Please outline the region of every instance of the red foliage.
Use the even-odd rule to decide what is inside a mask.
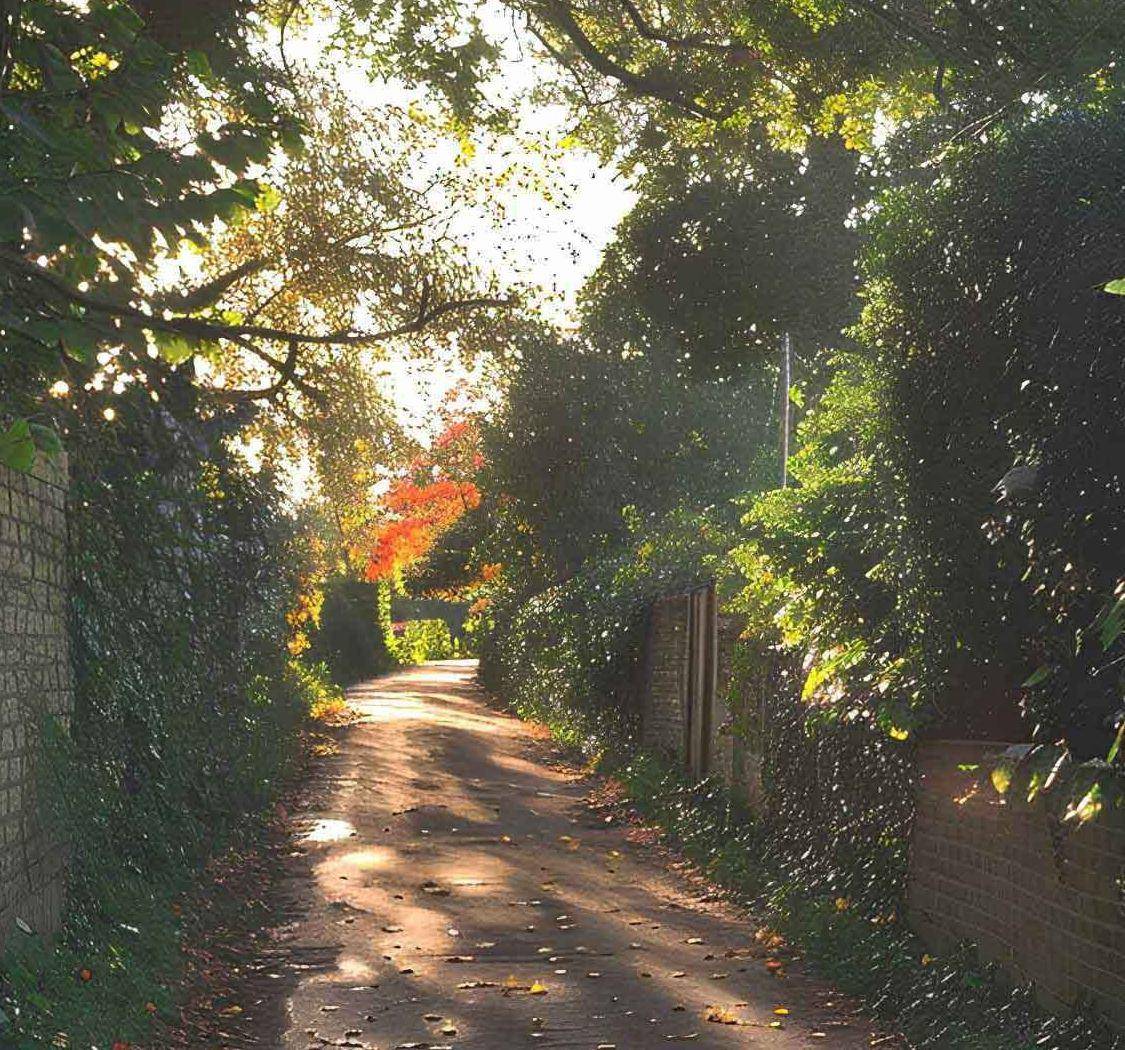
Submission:
[[[372,581],[389,578],[402,569],[426,556],[442,534],[466,512],[479,506],[482,497],[477,486],[468,476],[481,465],[478,428],[472,419],[456,419],[436,438],[430,451],[414,460],[401,478],[393,483],[381,501],[388,518],[378,532],[366,566],[366,577]]]

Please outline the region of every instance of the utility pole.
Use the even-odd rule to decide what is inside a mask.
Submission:
[[[780,423],[780,488],[786,488],[788,476],[787,465],[789,456],[790,412],[791,356],[790,332],[783,332],[782,344],[779,411]]]

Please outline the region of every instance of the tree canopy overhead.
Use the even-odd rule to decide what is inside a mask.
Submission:
[[[1123,32],[1113,0],[1086,0],[1061,6],[1050,0],[988,0],[982,3],[944,0],[931,4],[869,0],[769,0],[763,3],[717,3],[706,0],[675,4],[646,0],[502,0],[514,26],[532,36],[563,73],[547,90],[565,95],[588,138],[610,152],[623,143],[643,150],[671,135],[691,140],[727,133],[793,149],[813,135],[838,132],[853,145],[867,148],[887,121],[904,122],[935,115],[941,134],[970,134],[1027,93],[1048,91],[1103,71],[1120,48]],[[418,4],[364,2],[345,5],[376,26],[390,26],[375,45],[386,67],[439,85],[457,86],[456,98],[461,114],[483,101],[462,87],[473,70],[478,77],[496,61],[483,4],[449,1]]]
[[[452,321],[507,305],[508,299],[449,236],[450,217],[466,205],[465,180],[439,168],[419,171],[418,159],[442,131],[402,106],[363,107],[348,99],[329,64],[312,71],[286,55],[283,36],[297,4],[208,4],[191,21],[161,2],[134,7],[119,0],[92,0],[87,9],[54,0],[28,0],[8,12],[0,41],[4,168],[0,175],[0,279],[3,283],[2,334],[5,352],[21,374],[106,390],[134,381],[159,389],[171,367],[188,366],[212,410],[246,401],[276,402],[303,421],[334,404],[362,365],[363,349],[417,336],[448,335]],[[471,343],[471,321],[458,335]]]
[[[837,142],[815,140],[801,158],[786,153],[755,153],[742,157],[679,147],[638,180],[638,202],[623,221],[581,297],[586,325],[609,332],[634,351],[665,353],[673,347],[683,369],[694,376],[721,376],[742,370],[761,371],[776,353],[783,332],[788,330],[806,355],[841,342],[843,329],[857,316],[855,258],[860,236],[850,218],[873,191],[873,179],[855,155]]]
[[[372,373],[386,345],[491,356],[502,404],[485,430],[488,460],[479,503],[505,523],[504,542],[536,548],[525,564],[537,581],[566,579],[584,560],[690,505],[709,506],[733,529],[730,497],[772,475],[780,408],[833,389],[823,407],[842,433],[805,428],[796,493],[761,505],[759,525],[791,553],[849,529],[800,531],[805,495],[848,524],[848,501],[827,483],[834,470],[816,457],[849,446],[878,477],[864,492],[896,509],[882,524],[918,539],[948,510],[899,610],[906,622],[937,595],[955,592],[957,560],[990,565],[1017,533],[1038,572],[1045,529],[1061,552],[1078,523],[993,516],[975,474],[976,503],[928,491],[917,463],[938,458],[928,443],[940,434],[950,461],[981,469],[1007,457],[1029,469],[1072,432],[1059,394],[1045,395],[1034,418],[1006,397],[1008,372],[1046,330],[1059,299],[998,298],[1012,323],[999,335],[973,313],[997,286],[976,255],[990,230],[1006,268],[1019,268],[1042,206],[1066,195],[1030,192],[1026,164],[1009,170],[1029,210],[1013,221],[989,164],[1023,134],[1044,143],[1074,127],[1076,151],[1120,105],[1121,23],[1107,0],[898,3],[828,0],[664,4],[650,0],[253,0],[207,3],[190,27],[167,3],[91,0],[87,12],[61,0],[28,0],[8,14],[1,48],[7,153],[0,198],[3,336],[13,369],[91,399],[136,384],[206,437],[259,442],[268,461],[294,454],[313,463],[351,568],[371,562],[385,576],[453,524],[452,501],[413,515],[443,478],[399,480],[393,507],[375,497],[380,485],[420,461]],[[471,160],[481,141],[502,142],[537,103],[549,129],[529,182],[546,199],[545,174],[566,150],[593,146],[628,179],[637,199],[582,291],[573,331],[552,331],[535,314],[543,302],[497,279],[472,225],[494,220],[515,176],[478,179]],[[1097,310],[1120,277],[1082,207],[1102,211],[1111,175],[1068,211],[1085,241],[1068,248],[1073,280],[1092,280]],[[971,397],[956,341],[979,338],[991,416],[945,431]],[[4,458],[26,462],[44,436],[19,414],[41,415],[42,405],[7,392]],[[1053,617],[1096,619],[1116,577],[1099,559],[1085,604],[1051,579]],[[401,550],[367,551],[378,516],[426,525]],[[799,380],[786,391],[776,356],[784,334],[793,338]],[[892,664],[910,644],[895,625],[885,650]],[[973,526],[974,541],[943,555],[950,534]],[[1014,593],[998,584],[982,618]],[[1062,158],[1038,153],[1050,173],[1069,169]],[[530,52],[535,76],[512,73]],[[1044,627],[1041,648],[1054,650],[1060,638]],[[879,419],[869,445],[862,411]],[[839,387],[854,377],[861,388],[851,399]],[[862,295],[855,257],[867,259]]]

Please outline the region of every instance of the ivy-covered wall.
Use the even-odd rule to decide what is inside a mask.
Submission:
[[[745,620],[720,609],[715,622],[715,683],[706,775],[748,806],[767,825],[784,825],[795,842],[803,844],[798,829],[814,836],[823,830],[822,849],[865,854],[864,835],[892,827],[909,849],[909,867],[878,865],[881,873],[904,893],[910,924],[932,952],[947,953],[963,942],[975,945],[984,960],[998,964],[1012,984],[1032,982],[1040,1002],[1053,1011],[1090,1010],[1125,1032],[1125,807],[1106,805],[1090,820],[1064,819],[1075,792],[1065,772],[1052,786],[1030,792],[1035,770],[1017,767],[1002,795],[990,778],[1009,744],[926,740],[913,749],[906,744],[892,768],[913,771],[904,781],[888,775],[887,790],[902,792],[902,807],[914,811],[911,822],[883,814],[873,796],[867,798],[872,811],[857,822],[857,798],[870,793],[848,764],[873,760],[863,742],[899,746],[877,734],[845,742],[839,733],[814,743],[805,726],[790,724],[794,709],[811,710],[797,699],[795,688],[804,677],[782,674],[785,657],[744,634]],[[641,706],[642,746],[680,770],[688,770],[689,677],[688,596],[675,594],[652,603],[646,639],[648,671]],[[847,866],[861,882],[866,868],[858,861]],[[839,768],[824,766],[829,752]],[[850,900],[852,892],[839,890],[840,900]]]
[[[17,920],[38,932],[52,932],[59,920],[62,906],[64,851],[40,816],[37,805],[35,757],[39,721],[47,715],[66,720],[73,701],[68,639],[66,573],[66,460],[40,460],[30,474],[0,466],[0,947],[18,929]]]

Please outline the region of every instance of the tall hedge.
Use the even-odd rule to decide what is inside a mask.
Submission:
[[[913,564],[921,600],[940,604],[947,651],[970,651],[976,673],[1003,663],[1015,679],[997,686],[1039,683],[1022,697],[1030,728],[1042,735],[1064,733],[1073,750],[1085,757],[1107,754],[1121,700],[1121,640],[1101,631],[1125,570],[1125,298],[1105,289],[1125,272],[1125,110],[1110,103],[1031,116],[969,152],[933,184],[901,191],[886,201],[865,257],[868,307],[862,335],[885,377],[886,459],[919,555]]]

